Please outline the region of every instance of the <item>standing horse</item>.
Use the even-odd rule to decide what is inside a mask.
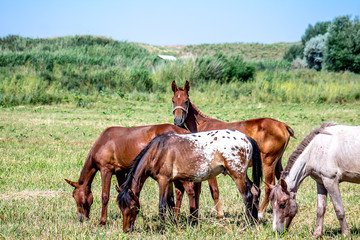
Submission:
[[[159,215],[164,223],[166,206],[174,209],[172,182],[177,186],[181,185],[180,181],[189,181],[197,183],[212,178],[225,171],[229,174],[234,181],[245,202],[247,216],[257,219],[258,208],[257,204],[260,196],[259,187],[262,174],[260,152],[256,142],[251,138],[240,132],[233,130],[217,130],[213,131],[190,134],[174,134],[170,133],[161,135],[155,138],[134,160],[126,180],[121,187],[122,191],[119,194],[117,200],[123,215],[123,228],[124,232],[132,231],[136,217],[140,209],[139,196],[141,190],[147,178],[151,177],[157,181],[159,185]],[[247,169],[251,159],[253,162],[253,174],[254,186],[247,177]]]
[[[203,113],[190,101],[188,93],[190,88],[188,80],[186,82],[184,88],[178,88],[174,80],[172,83],[172,90],[174,93],[172,100],[173,106],[174,124],[188,129],[192,132],[198,132],[219,129],[233,129],[242,132],[256,140],[260,149],[265,178],[265,182],[271,184],[275,184],[275,174],[278,179],[282,170],[281,161],[282,156],[288,144],[290,136],[295,138],[293,130],[286,124],[270,118],[265,118],[253,119],[244,121],[227,123],[213,118],[211,118]],[[212,196],[215,202],[218,218],[222,218],[224,214],[219,201],[219,194],[216,177],[209,180],[209,184]],[[270,189],[266,184],[265,189],[265,196],[259,211],[259,217],[261,218],[268,204],[269,200]]]
[[[78,220],[83,222],[84,218],[89,218],[90,210],[93,200],[93,196],[91,190],[91,185],[97,171],[100,170],[102,181],[102,208],[100,224],[105,224],[107,216],[107,209],[109,198],[111,178],[114,173],[120,186],[125,180],[125,175],[128,171],[133,160],[150,141],[155,137],[159,135],[170,131],[184,134],[189,132],[179,127],[169,124],[163,124],[161,125],[154,125],[135,127],[111,127],[104,130],[100,135],[89,152],[77,183],[65,179],[65,181],[75,188],[73,195],[77,205],[77,210]],[[196,210],[195,201],[195,194],[191,197],[189,194],[189,203],[192,212]]]
[[[274,213],[273,220],[273,230],[282,232],[289,227],[292,220],[297,213],[296,194],[301,183],[307,176],[311,176],[317,183],[317,220],[314,235],[318,237],[322,235],[323,231],[323,221],[326,207],[327,195],[329,193],[343,234],[348,234],[348,226],[345,217],[345,213],[339,189],[339,183],[344,182],[360,183],[360,126],[351,126],[337,125],[333,123],[325,123],[319,128],[314,130],[307,136],[303,140],[293,153],[290,156],[287,164],[281,176],[280,183],[275,186],[269,186],[272,188],[270,198]]]

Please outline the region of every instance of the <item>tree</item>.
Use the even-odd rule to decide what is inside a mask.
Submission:
[[[318,36],[312,38],[308,41],[306,42],[304,50],[304,56],[306,60],[308,67],[316,70],[319,71],[323,68],[322,67],[324,60],[324,56],[326,56],[326,50],[327,52],[326,45],[325,45],[328,34],[323,34],[325,35],[316,35]]]
[[[305,46],[306,42],[310,40],[312,38],[317,36],[318,35],[323,35],[327,32],[330,25],[331,25],[331,21],[326,21],[324,22],[317,22],[313,27],[310,23],[304,33],[304,34],[301,39],[303,46]]]
[[[325,58],[325,62],[328,70],[335,71],[341,71],[348,70],[356,73],[360,73],[360,24],[358,16],[353,20],[350,19],[350,16],[342,16],[334,19],[329,29],[329,35],[326,42],[327,54]]]

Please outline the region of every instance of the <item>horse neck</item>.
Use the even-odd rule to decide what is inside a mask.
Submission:
[[[88,187],[90,191],[91,189],[91,185],[97,171],[92,165],[91,156],[91,154],[90,153],[85,162],[79,178],[78,181],[79,184],[85,187]]]
[[[135,195],[139,197],[141,191],[146,180],[149,176],[147,173],[148,172],[147,165],[149,164],[140,164],[142,165],[138,166],[134,174],[130,189],[134,192]],[[144,158],[143,161],[145,160]]]
[[[301,183],[309,174],[309,173],[306,168],[307,167],[308,157],[306,157],[306,154],[302,153],[304,154],[299,155],[294,164],[286,176],[283,176],[287,184],[288,189],[291,193],[292,192],[296,193]]]
[[[190,101],[188,112],[185,122],[186,126],[190,131],[191,132],[198,132],[201,126],[205,121],[205,120],[209,118],[209,117],[204,114]]]

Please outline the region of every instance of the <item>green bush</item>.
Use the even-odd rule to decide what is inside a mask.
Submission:
[[[360,73],[360,23],[358,18],[351,20],[349,16],[343,16],[335,19],[330,26],[329,31],[329,35],[326,42],[327,48],[327,54],[325,58],[325,61],[327,69],[333,71],[343,71],[348,70],[356,73]]]
[[[238,56],[234,56],[226,57],[220,53],[212,56],[197,57],[195,64],[195,69],[194,78],[203,80],[208,81],[214,80],[220,83],[227,83],[231,81],[241,81],[243,82],[252,79],[255,73],[255,69],[254,65],[248,62],[243,61],[243,59]]]
[[[286,52],[283,57],[283,60],[285,60],[291,63],[291,62],[297,58],[303,58],[304,46],[305,45],[298,44],[294,44],[290,46],[290,47]]]

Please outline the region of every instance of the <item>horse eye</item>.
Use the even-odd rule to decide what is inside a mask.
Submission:
[[[286,207],[286,203],[282,203],[284,204],[280,204],[279,207],[280,209],[284,209]]]
[[[175,103],[173,99],[172,101],[173,105]]]

